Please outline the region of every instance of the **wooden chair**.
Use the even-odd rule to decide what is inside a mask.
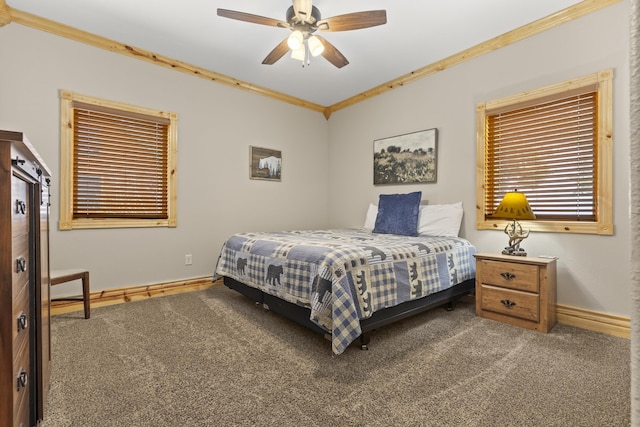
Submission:
[[[82,299],[84,304],[84,313],[85,319],[90,319],[90,280],[89,271],[82,269],[70,269],[68,270],[54,270],[50,271],[51,281],[52,286],[71,281],[78,280],[82,280],[82,291],[83,295]],[[62,300],[78,300],[78,298],[59,298]]]

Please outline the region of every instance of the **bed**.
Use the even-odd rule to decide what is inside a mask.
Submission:
[[[354,341],[359,340],[362,347],[366,348],[369,342],[369,334],[372,330],[435,307],[450,304],[473,291],[475,286],[475,247],[468,241],[460,237],[423,235],[411,236],[388,233],[376,233],[367,228],[357,229],[341,229],[240,233],[229,237],[223,244],[216,268],[216,276],[224,277],[224,284],[276,312],[327,336],[331,340],[332,354],[339,355]]]

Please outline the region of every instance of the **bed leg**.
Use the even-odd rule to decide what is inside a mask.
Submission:
[[[453,311],[456,307],[456,300],[452,300],[447,303],[445,307],[446,311]]]
[[[362,333],[360,336],[360,342],[361,350],[369,350],[368,345],[370,341],[370,334],[368,333]]]

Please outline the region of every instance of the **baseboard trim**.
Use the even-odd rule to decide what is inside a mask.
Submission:
[[[91,307],[98,307],[124,303],[185,292],[204,289],[222,284],[222,278],[214,280],[210,276],[200,278],[143,286],[112,289],[91,293]],[[557,304],[557,321],[563,324],[625,338],[630,338],[630,318],[559,304]],[[51,315],[83,310],[82,300],[76,301],[63,300],[65,301],[51,301]],[[474,302],[473,296],[464,301]]]
[[[563,324],[593,331],[630,339],[630,318],[585,309],[559,304],[557,304],[557,321]]]
[[[200,278],[142,286],[110,289],[91,293],[90,299],[92,308],[117,304],[180,293],[204,289],[221,284],[221,280],[213,281],[211,276]],[[71,301],[67,300],[55,301],[51,301],[51,315],[54,315],[76,311],[81,311],[84,309],[82,299]]]

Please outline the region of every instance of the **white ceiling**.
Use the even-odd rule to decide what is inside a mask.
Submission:
[[[312,58],[310,66],[303,68],[300,62],[286,55],[273,65],[261,65],[262,61],[273,48],[291,33],[288,29],[248,23],[216,16],[216,8],[230,9],[285,21],[286,10],[293,3],[289,0],[5,0],[10,7],[123,43],[181,61],[237,79],[324,106],[332,105],[507,32],[581,2],[577,0],[456,0],[432,1],[406,0],[314,0],[313,4],[320,10],[323,18],[359,11],[386,9],[388,24],[371,28],[340,32],[318,32],[333,45],[351,62],[339,70],[321,57]]]

